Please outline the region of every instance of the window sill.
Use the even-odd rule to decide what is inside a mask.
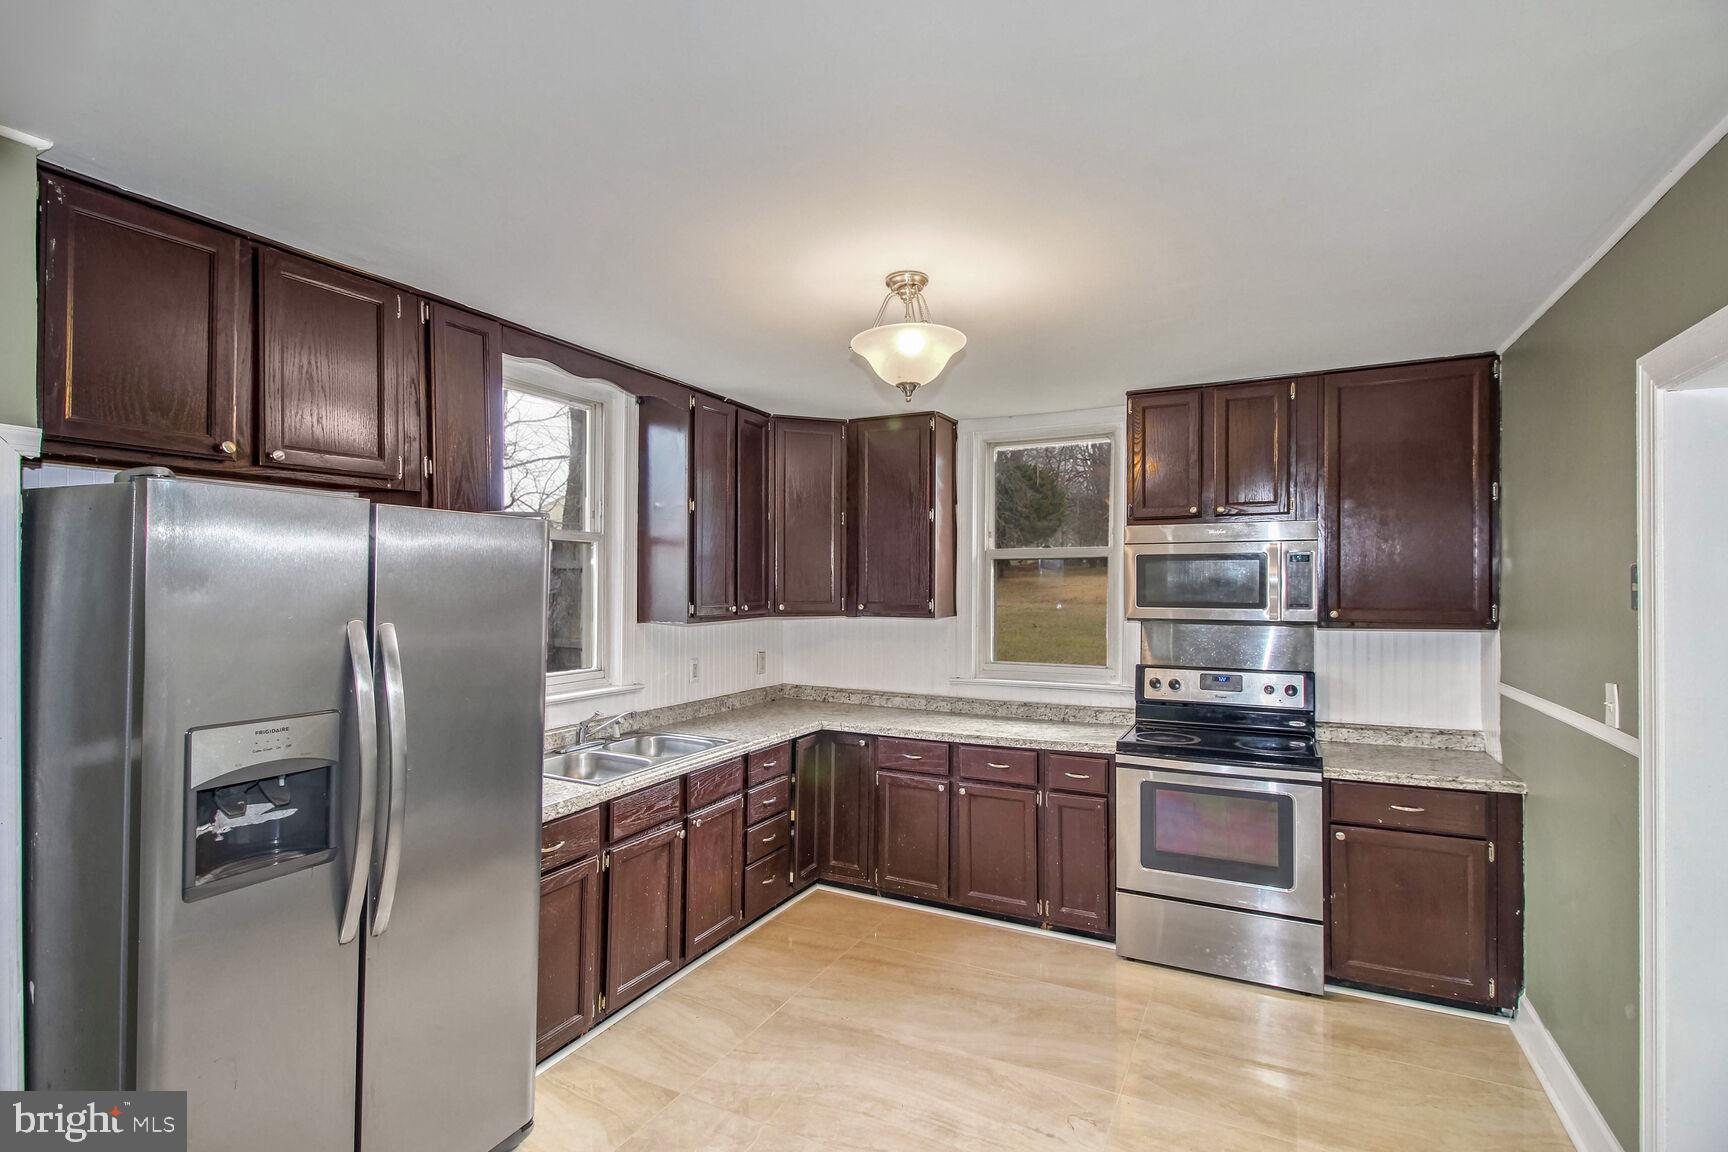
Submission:
[[[988,676],[951,677],[949,684],[959,687],[998,687],[1002,688],[1105,692],[1132,692],[1134,683],[1116,680],[1042,680]]]
[[[638,693],[643,690],[644,684],[603,684],[598,685],[573,687],[547,691],[546,702],[548,706],[618,695]]]

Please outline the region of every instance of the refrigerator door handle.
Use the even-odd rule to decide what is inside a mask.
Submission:
[[[345,904],[339,928],[339,944],[350,944],[356,936],[364,907],[373,849],[377,779],[377,729],[373,675],[365,622],[360,620],[349,620],[346,629],[358,746],[358,807]]]
[[[387,929],[392,912],[400,867],[406,796],[405,792],[407,759],[405,705],[400,654],[395,626],[391,623],[381,623],[377,632],[378,646],[377,657],[382,685],[384,720],[384,756],[389,766],[387,814],[380,874],[371,932],[372,936],[381,936]]]

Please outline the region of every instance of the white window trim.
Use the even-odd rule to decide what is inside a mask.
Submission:
[[[556,537],[597,542],[601,603],[597,606],[595,646],[600,658],[595,669],[546,674],[547,704],[633,691],[640,686],[626,683],[623,674],[623,612],[626,606],[622,538],[630,529],[624,501],[627,495],[627,453],[616,449],[631,444],[630,425],[636,410],[628,395],[607,381],[579,378],[542,361],[504,357],[504,387],[590,407],[597,415],[590,452],[591,464],[591,512],[595,530],[587,532],[554,531]]]
[[[1107,605],[1123,604],[1123,477],[1126,421],[1124,409],[1112,408],[1036,416],[973,421],[961,436],[970,491],[964,494],[963,514],[969,516],[969,552],[972,569],[965,679],[978,683],[1070,689],[1132,687],[1123,658],[1129,647],[1125,614],[1106,610],[1107,662],[1101,667],[996,662],[990,659],[993,618],[990,554],[1023,553],[1054,558],[1104,555],[1108,560]],[[1108,544],[1103,548],[994,550],[988,547],[993,510],[993,487],[990,469],[997,447],[1107,439],[1112,452]]]

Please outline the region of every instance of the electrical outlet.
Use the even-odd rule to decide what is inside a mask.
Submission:
[[[690,681],[695,682],[699,680],[699,659],[692,658],[690,662],[689,677]]]
[[[1620,721],[1620,702],[1618,684],[1608,681],[1605,685],[1605,697],[1604,701],[1605,723],[1610,727],[1618,729]]]
[[[762,675],[766,673],[766,654],[765,650],[757,650],[755,653],[755,674]]]

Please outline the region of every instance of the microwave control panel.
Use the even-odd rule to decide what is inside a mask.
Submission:
[[[1308,712],[1313,706],[1312,677],[1310,673],[1206,670],[1142,666],[1137,696],[1144,701],[1182,701],[1229,704],[1243,707],[1283,709]]]

